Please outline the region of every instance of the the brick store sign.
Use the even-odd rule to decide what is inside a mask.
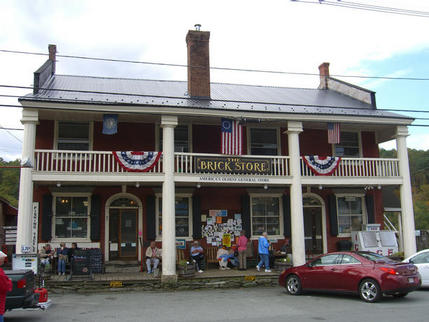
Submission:
[[[196,157],[196,168],[197,172],[202,173],[211,173],[234,174],[254,174],[265,175],[271,173],[271,159],[256,159],[235,157],[231,158],[213,157]]]

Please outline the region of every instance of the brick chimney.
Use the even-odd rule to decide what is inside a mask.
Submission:
[[[319,66],[320,82],[319,89],[328,89],[329,68],[329,63],[325,62]]]
[[[48,48],[49,54],[49,59],[52,63],[52,74],[55,74],[56,68],[56,51],[57,53],[56,45],[52,44],[49,44]]]
[[[189,30],[186,37],[187,49],[188,79],[188,93],[191,97],[200,98],[210,98],[210,75],[209,52],[209,44],[210,32],[199,30],[200,25],[196,25],[196,30]]]

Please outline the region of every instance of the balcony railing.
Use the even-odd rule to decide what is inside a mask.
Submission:
[[[86,173],[101,174],[126,173],[127,171],[122,168],[115,159],[112,151],[70,151],[48,150],[35,150],[35,164],[34,171],[38,172],[59,173],[75,173],[79,174]],[[336,170],[331,176],[336,177],[399,177],[399,163],[397,159],[363,158],[342,158]],[[197,158],[211,158],[215,159],[230,158],[235,158],[219,154],[183,153],[175,153],[175,172],[178,174],[197,175],[214,173],[211,171],[205,171],[197,168]],[[290,158],[287,156],[266,156],[244,155],[239,158],[246,160],[260,161],[264,160],[269,163],[270,167],[268,172],[261,174],[256,173],[250,174],[256,176],[263,175],[268,176],[283,177],[290,176]],[[301,158],[301,172],[302,176],[306,177],[315,175]],[[163,159],[161,157],[157,165],[147,173],[151,174],[156,173],[163,173]],[[216,174],[232,174],[230,172],[217,169]],[[234,173],[237,175],[250,175],[248,174]]]

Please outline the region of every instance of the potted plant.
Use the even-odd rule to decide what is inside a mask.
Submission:
[[[194,263],[189,263],[187,260],[183,259],[184,260],[180,260],[177,264],[177,271],[179,276],[184,277],[190,277],[195,275],[195,267]]]

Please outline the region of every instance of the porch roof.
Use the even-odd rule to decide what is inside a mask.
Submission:
[[[143,106],[157,106],[177,108],[213,109],[217,110],[261,112],[272,113],[315,114],[353,116],[385,118],[394,118],[412,121],[412,118],[395,113],[378,110],[371,105],[331,90],[300,88],[274,87],[249,85],[218,83],[211,83],[211,99],[199,99],[191,98],[187,93],[187,81],[179,81],[135,79],[60,75],[52,75],[37,94],[29,94],[19,99],[22,101],[108,105],[117,105],[120,113],[120,105],[127,106],[132,105]]]

